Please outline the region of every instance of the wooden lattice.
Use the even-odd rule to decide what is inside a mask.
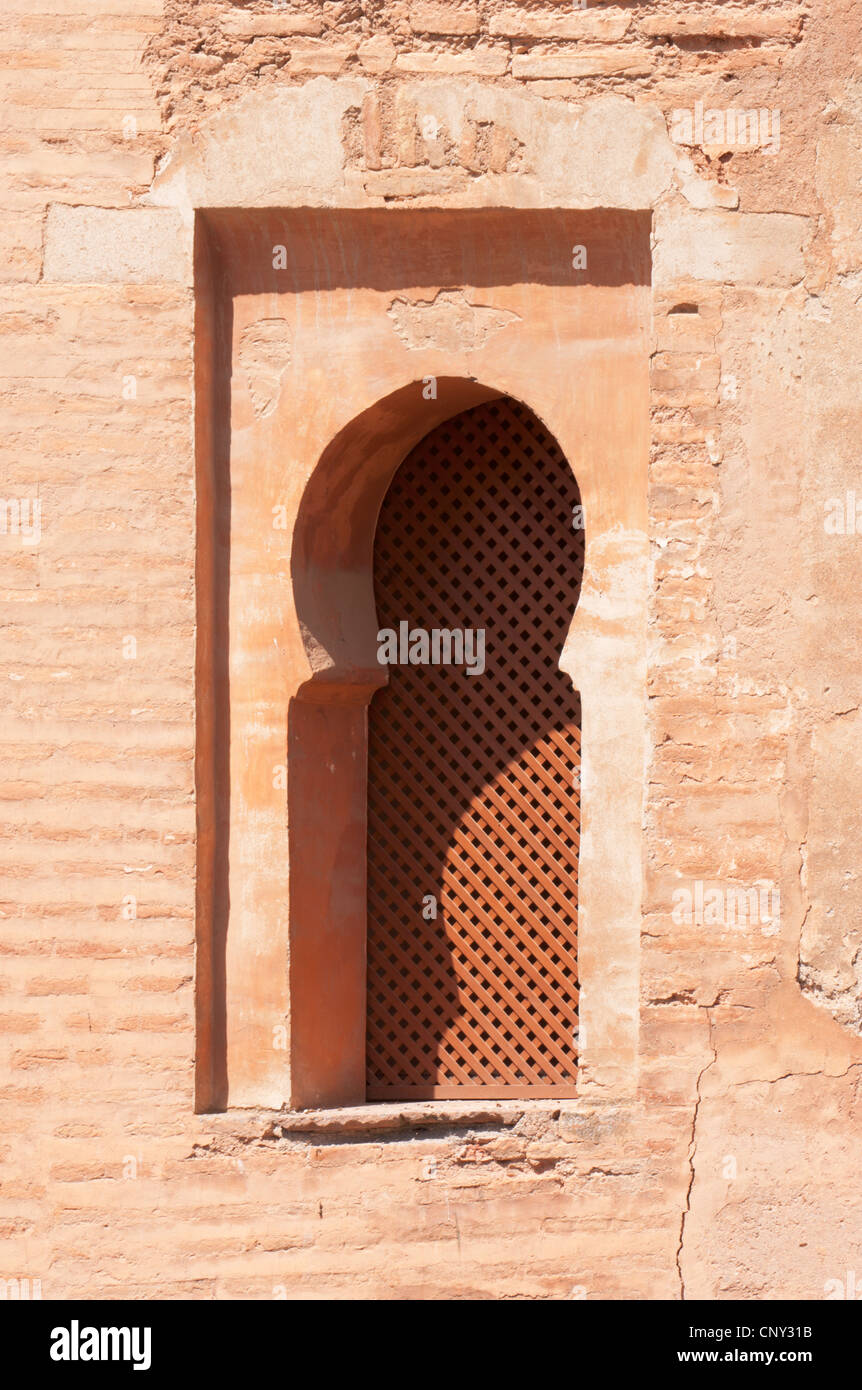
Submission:
[[[584,533],[572,525],[580,501],[573,474],[552,437],[530,411],[507,397],[462,413],[430,433],[402,463],[385,498],[377,529],[374,559],[378,628],[485,629],[485,671],[471,677],[463,665],[392,665],[388,685],[373,698],[369,714],[367,1091],[370,1099],[572,1094],[577,1073],[577,883],[580,812],[580,702],[557,663],[574,611],[583,569]]]

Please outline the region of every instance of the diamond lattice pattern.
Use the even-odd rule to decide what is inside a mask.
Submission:
[[[578,852],[580,819],[580,702],[558,663],[580,588],[585,534],[572,523],[580,499],[571,470],[552,437],[528,409],[504,397],[465,412],[430,433],[400,466],[383,504],[375,540],[375,588],[379,629],[485,629],[485,670],[469,676],[466,665],[391,665],[387,687],[375,694],[369,713],[367,1086],[369,1099],[572,1094],[576,1077]]]

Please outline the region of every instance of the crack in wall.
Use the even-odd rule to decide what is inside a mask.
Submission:
[[[688,1154],[689,1178],[685,1196],[685,1202],[680,1221],[679,1240],[676,1253],[676,1266],[680,1289],[680,1299],[685,1302],[685,1284],[682,1263],[686,1223],[691,1210],[691,1199],[695,1176],[695,1166],[694,1161],[697,1144],[697,1125],[702,1099],[701,1087],[705,1074],[717,1061],[717,1050],[713,1040],[713,1023],[711,1013],[711,1006],[704,1006],[709,1030],[709,1044],[712,1050],[712,1057],[699,1072],[696,1085],[696,1097],[693,1112]]]
[[[695,1159],[697,1144],[697,1128],[703,1097],[701,1088],[704,1076],[718,1061],[718,1050],[713,1038],[713,1023],[710,1008],[706,1008],[713,1056],[698,1074],[689,1145],[689,1179],[686,1191],[684,1208],[681,1215],[679,1241],[676,1254],[676,1267],[679,1281],[681,1302],[686,1300],[685,1282],[682,1264],[686,1228],[691,1211],[691,1201],[696,1172]],[[862,1061],[849,1063],[843,1071],[831,1072],[822,1068],[809,1071],[787,1071],[776,1077],[745,1078],[731,1082],[731,1089],[735,1090],[750,1085],[774,1085],[787,1080],[817,1077],[823,1077],[832,1080],[842,1080],[855,1070],[862,1070]],[[726,1209],[732,1203],[727,1203],[719,1211]]]

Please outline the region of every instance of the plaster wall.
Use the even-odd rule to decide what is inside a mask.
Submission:
[[[35,16],[24,0],[7,0],[0,22],[8,66],[0,124],[4,498],[41,503],[39,543],[8,526],[0,538],[4,607],[4,875],[0,1021],[3,1277],[41,1278],[46,1296],[815,1297],[859,1265],[859,873],[852,772],[858,753],[859,633],[855,507],[860,361],[858,0],[813,4],[507,6],[500,3],[241,5],[170,0],[49,0]],[[646,602],[637,964],[605,998],[585,996],[598,1022],[638,982],[635,1067],[563,1105],[357,1109],[303,1118],[281,1111],[283,1074],[269,1074],[262,1105],[195,1114],[195,925],[203,910],[200,865],[215,850],[197,824],[204,742],[225,750],[224,727],[198,725],[207,561],[195,548],[202,527],[226,540],[194,461],[210,426],[194,376],[217,287],[195,271],[195,232],[206,210],[309,209],[362,213],[602,209],[651,218],[650,431],[644,588],[633,580],[632,603]],[[238,462],[249,468],[269,438],[298,469],[266,481],[293,508],[330,434],[408,380],[411,351],[388,319],[384,293],[363,289],[363,304],[389,345],[365,377],[299,383],[315,403],[294,456],[289,398],[259,335],[246,336],[244,360],[266,367],[254,390],[237,376]],[[555,428],[575,468],[582,450],[572,408],[599,366],[573,374],[570,397],[505,357],[511,324],[470,353],[439,352],[439,372],[521,394]],[[781,143],[770,151],[672,140],[674,112],[698,104],[780,112]],[[553,320],[556,295],[426,272],[391,295],[426,298],[445,287],[530,326],[533,303]],[[743,925],[675,917],[675,891],[779,890],[779,916]],[[288,644],[290,663],[265,670],[288,694],[308,652],[288,611],[253,629]],[[594,549],[595,574],[617,579],[583,614],[604,615],[642,560]],[[282,733],[264,722],[256,744],[251,674],[241,754],[262,779]],[[236,297],[237,353],[260,308],[297,328],[280,294],[264,288]],[[827,505],[838,497],[854,524],[826,530]],[[271,568],[289,586],[289,557],[272,537]],[[570,668],[582,691],[597,665]]]

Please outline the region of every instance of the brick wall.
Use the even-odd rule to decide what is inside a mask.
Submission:
[[[862,1235],[854,1156],[859,1068],[857,826],[841,771],[858,759],[859,622],[852,533],[824,538],[823,502],[855,485],[860,306],[858,4],[687,4],[315,3],[245,5],[135,0],[6,0],[2,10],[0,395],[3,423],[3,499],[41,506],[39,543],[20,531],[0,535],[4,760],[0,953],[0,1227],[4,1278],[41,1278],[44,1297],[453,1297],[823,1297],[824,1282],[853,1268]],[[485,119],[481,100],[528,101],[551,122],[615,95],[665,121],[696,103],[781,110],[779,151],[692,146],[657,207],[650,511],[652,560],[639,1095],[632,1101],[456,1109],[310,1122],[267,1113],[193,1115],[195,880],[195,504],[193,438],[193,288],[185,269],[187,226],[144,200],[181,145],[253,94],[262,102],[321,77],[371,84],[343,117],[344,176],[379,206],[459,195],[490,180],[531,176],[517,119]],[[673,921],[673,889],[694,882],[781,886],[781,930],[725,931]],[[440,80],[465,90],[458,131],[424,139],[420,120]],[[299,162],[307,155],[276,122],[267,137]],[[87,209],[123,212],[120,256],[114,221]]]

